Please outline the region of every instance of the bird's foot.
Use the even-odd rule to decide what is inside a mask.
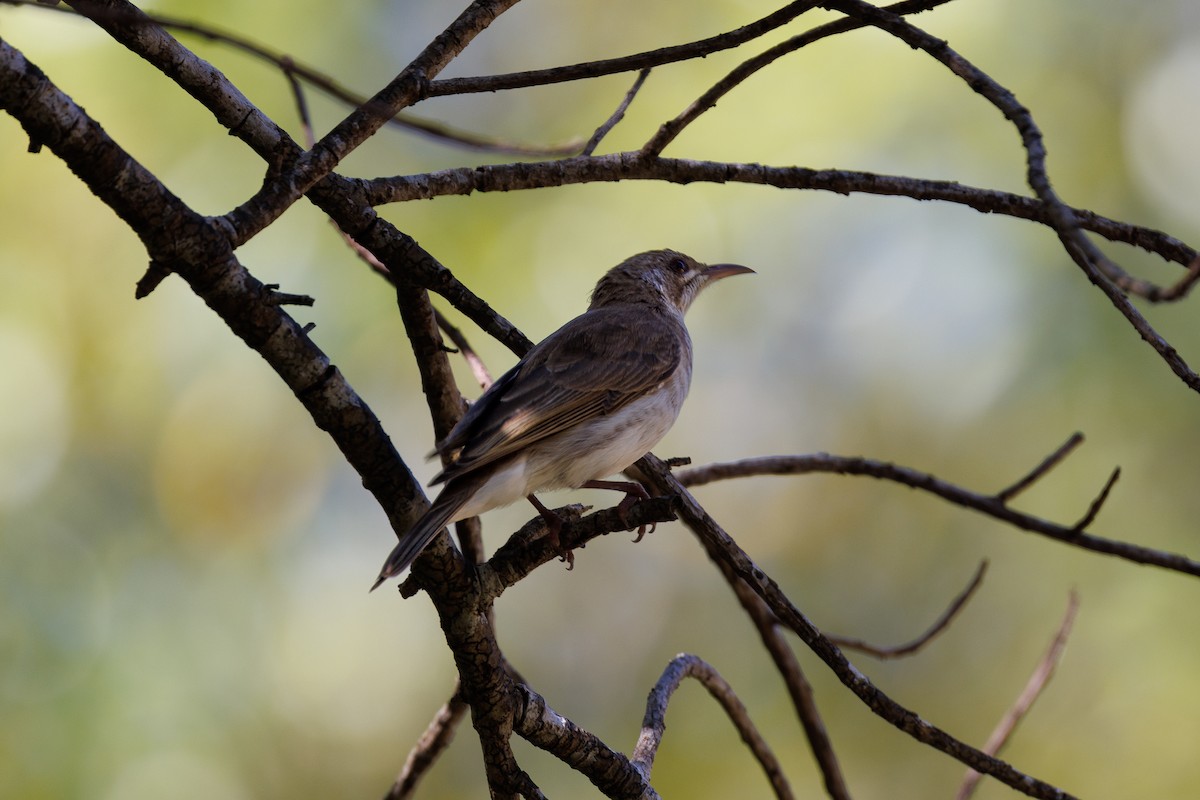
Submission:
[[[568,571],[573,570],[574,558],[573,551],[562,546],[560,535],[564,524],[564,520],[560,516],[540,502],[534,495],[530,494],[526,497],[535,507],[545,522],[547,529],[547,537],[551,546],[559,556],[561,561],[566,563]]]
[[[618,516],[624,524],[626,524],[628,530],[632,530],[633,526],[628,522],[628,510],[637,502],[644,499],[649,499],[648,495],[643,498],[633,494],[629,494],[619,502],[617,508]],[[637,527],[637,533],[633,542],[636,543],[641,541],[647,533],[655,533],[657,523],[650,523],[649,526],[642,524]]]
[[[625,496],[618,504],[616,508],[618,516],[628,530],[634,530],[628,519],[629,511],[634,504],[642,500],[650,499],[650,495],[642,484],[636,482],[618,481],[604,481],[594,480],[583,484],[584,488],[606,489],[625,492]],[[647,533],[653,533],[656,529],[656,523],[652,523],[648,526],[644,524],[637,526],[637,534],[634,540],[635,543],[640,542]]]

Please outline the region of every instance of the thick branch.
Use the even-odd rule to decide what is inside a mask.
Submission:
[[[522,580],[536,568],[559,557],[559,549],[553,546],[545,535],[545,520],[539,516],[534,518],[514,534],[479,570],[478,579],[484,595],[494,599],[506,589]],[[565,520],[559,536],[562,547],[568,550],[581,548],[597,537],[616,532],[621,532],[644,525],[676,520],[675,499],[670,497],[656,497],[634,503],[627,508],[623,517],[616,507],[604,509],[582,517],[583,506],[569,506],[554,510]]]
[[[513,696],[517,711],[514,727],[517,733],[532,744],[554,755],[589,779],[607,797],[625,800],[658,800],[658,795],[650,785],[646,774],[638,770],[628,758],[604,744],[600,739],[553,710],[544,698],[525,684],[518,683],[513,686]]]
[[[140,236],[151,258],[178,273],[231,330],[264,358],[298,398],[319,428],[327,432],[384,510],[394,530],[406,531],[419,513],[422,495],[418,483],[397,453],[374,414],[296,321],[271,299],[272,292],[238,263],[221,232],[171,194],[153,175],[114,142],[101,127],[17,51],[0,40],[0,107],[18,119],[33,140],[46,145],[104,202]]]
[[[337,125],[310,150],[286,164],[277,174],[269,174],[263,186],[255,196],[225,216],[236,234],[236,244],[243,244],[272,222],[316,184],[331,173],[341,161],[398,113],[423,97],[429,81],[443,69],[480,33],[505,10],[519,0],[474,0],[468,8],[440,34],[391,82]]]

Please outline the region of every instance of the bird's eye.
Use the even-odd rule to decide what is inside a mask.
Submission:
[[[672,271],[678,274],[683,274],[687,272],[688,268],[687,264],[683,258],[675,258],[670,262],[669,266]]]

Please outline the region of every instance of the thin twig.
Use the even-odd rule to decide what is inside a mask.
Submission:
[[[284,56],[281,60],[280,65],[288,82],[294,98],[306,148],[311,149],[316,140],[308,105],[295,63],[290,57]]]
[[[951,603],[928,630],[917,638],[906,644],[886,648],[873,645],[862,640],[828,635],[829,640],[844,649],[854,649],[880,659],[887,659],[903,657],[918,651],[945,629],[966,604],[981,584],[988,566],[986,559],[981,562],[969,584]]]
[[[626,93],[622,101],[610,117],[596,130],[579,155],[586,156],[591,156],[602,140],[623,118],[628,108],[650,74],[651,68],[647,67],[639,72],[632,86]]]
[[[1092,502],[1084,516],[1071,528],[1076,531],[1083,531],[1092,523],[1110,494],[1111,490],[1119,478],[1121,473],[1120,467],[1115,467],[1100,492]]]
[[[744,61],[704,93],[673,119],[663,124],[652,138],[646,142],[640,152],[645,156],[657,156],[688,125],[717,104],[718,100],[752,75],[780,58],[827,37],[867,26],[865,22],[848,17],[825,24],[773,46],[759,55]],[[897,15],[916,14],[946,3],[951,0],[906,0],[885,7]]]
[[[1073,590],[1069,596],[1067,610],[1051,645],[1037,666],[1017,700],[996,726],[983,748],[983,752],[996,757],[1008,741],[1019,723],[1028,712],[1052,677],[1061,658],[1079,606],[1079,597]],[[968,769],[954,800],[968,800],[982,777],[976,770]]]
[[[419,782],[450,744],[458,726],[469,707],[461,697],[460,686],[456,685],[454,693],[436,714],[425,731],[410,751],[404,765],[392,786],[385,796],[385,800],[406,800],[411,797]]]
[[[470,368],[476,380],[484,391],[492,384],[493,380],[486,366],[470,344],[460,329],[450,323],[443,313],[435,308],[434,313],[437,324],[443,333],[451,340]]]
[[[1185,296],[1200,277],[1200,255],[1197,255],[1189,264],[1187,273],[1176,283],[1166,289],[1155,291],[1158,287],[1151,286],[1148,290],[1141,286],[1137,287],[1140,291],[1124,286],[1121,288],[1157,302],[1172,301]]]
[[[154,24],[181,34],[187,34],[230,47],[279,68],[292,87],[293,95],[301,83],[308,84],[323,94],[351,108],[359,108],[369,103],[368,98],[343,86],[330,76],[312,67],[297,61],[291,56],[271,49],[240,35],[209,24],[202,24],[170,16],[147,12],[144,17],[117,17],[118,10],[111,13],[121,22],[146,25]],[[530,157],[550,157],[572,155],[580,152],[583,140],[577,139],[553,145],[522,144],[459,129],[405,112],[388,119],[389,124],[449,145],[494,153]],[[73,15],[80,13],[67,6],[41,3],[37,0],[0,0],[4,4],[40,7]],[[305,120],[306,109],[301,116],[302,124],[308,127],[306,138],[311,136],[311,120]]]
[[[738,47],[784,25],[815,6],[815,2],[806,0],[791,3],[752,23],[728,32],[696,41],[620,57],[536,70],[497,75],[433,80],[428,83],[427,95],[431,97],[456,94],[493,92],[587,79],[625,72],[630,72],[682,61],[705,57],[714,53]]]
[[[672,659],[649,694],[641,732],[631,759],[635,767],[647,777],[651,774],[653,763],[664,734],[667,707],[673,694],[685,678],[692,678],[701,683],[721,706],[764,771],[777,798],[788,800],[794,796],[778,761],[752,721],[747,710],[727,681],[709,664],[695,655],[681,654]]]
[[[1085,440],[1082,433],[1076,432],[1069,437],[1067,441],[1045,459],[1026,475],[1016,482],[995,495],[996,499],[1003,503],[1007,503],[1042,477],[1060,462]]]

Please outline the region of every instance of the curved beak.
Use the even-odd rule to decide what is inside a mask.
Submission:
[[[715,264],[707,267],[703,273],[707,283],[727,277],[740,274],[755,274],[754,270],[744,266],[736,264]]]

